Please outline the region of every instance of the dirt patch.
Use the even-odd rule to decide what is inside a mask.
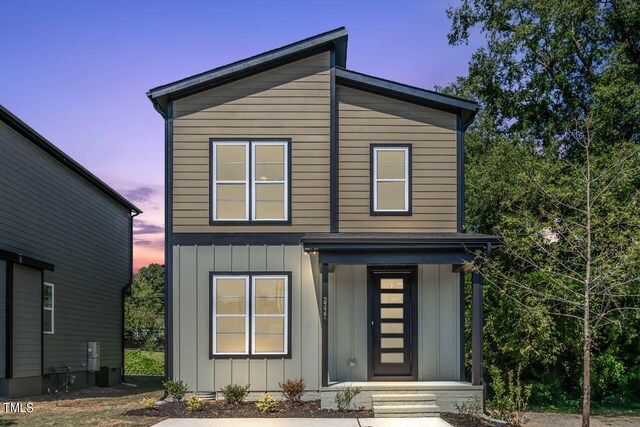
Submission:
[[[137,409],[126,411],[125,415],[167,418],[368,418],[373,416],[372,410],[342,411],[321,409],[319,400],[297,403],[279,402],[276,412],[264,413],[259,411],[254,402],[247,402],[237,405],[225,405],[220,401],[206,402],[204,410],[195,412],[188,411],[183,403],[173,402],[166,403],[155,409],[150,410],[144,409]]]
[[[577,427],[581,426],[581,416],[578,414],[568,414],[540,413],[526,413],[527,422],[524,426],[529,427],[545,427],[549,426],[562,427]],[[612,414],[610,415],[601,415],[591,416],[591,427],[607,427],[611,426],[620,427],[640,427],[640,416],[636,416]]]
[[[530,412],[526,414],[527,422],[523,425],[526,427],[581,427],[581,418],[579,414]],[[596,415],[591,417],[591,427],[640,427],[640,416],[634,415],[628,415],[610,414],[608,415]],[[504,427],[504,425],[493,423],[487,420],[470,416],[450,413],[442,413],[441,417],[455,427]]]
[[[136,388],[121,386],[102,388],[92,387],[60,394],[58,402],[54,396],[48,394],[11,399],[15,402],[33,402],[33,413],[0,413],[0,426],[26,426],[30,427],[45,426],[85,426],[100,427],[123,426],[146,427],[162,420],[160,419],[151,419],[147,417],[139,417],[125,416],[124,412],[133,409],[142,407],[142,398],[148,398],[159,399],[163,393],[160,389],[161,378],[131,377],[130,381],[140,386]]]
[[[440,417],[455,427],[495,427],[497,426],[504,427],[504,426],[479,418],[466,415],[450,413],[442,413]]]

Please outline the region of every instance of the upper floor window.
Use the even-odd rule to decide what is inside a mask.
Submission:
[[[411,215],[411,145],[372,145],[371,158],[371,215]]]
[[[243,141],[213,140],[211,149],[212,179],[212,221],[285,222],[289,221],[289,141],[260,140]]]
[[[43,285],[43,297],[42,301],[43,317],[43,332],[47,334],[54,334],[54,284],[45,282]]]

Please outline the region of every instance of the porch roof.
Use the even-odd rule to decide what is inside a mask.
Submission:
[[[331,264],[404,264],[414,263],[437,264],[458,264],[471,261],[476,257],[478,251],[490,253],[492,246],[498,246],[502,241],[502,236],[470,233],[452,233],[312,233],[304,235],[301,240],[305,251],[319,254],[319,262]]]

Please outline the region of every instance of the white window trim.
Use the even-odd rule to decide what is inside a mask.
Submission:
[[[375,212],[409,212],[409,206],[409,148],[404,146],[398,146],[396,147],[390,146],[388,147],[374,147],[373,150],[374,155],[373,164],[373,199],[374,203],[373,210]],[[405,155],[405,163],[404,178],[382,178],[378,179],[377,175],[378,163],[378,151],[404,151]],[[405,197],[404,200],[405,204],[404,209],[378,209],[378,189],[377,182],[404,182]]]
[[[288,192],[289,194],[288,187],[290,184],[288,182],[288,151],[287,142],[283,141],[252,141],[251,144],[251,200],[251,218],[255,221],[270,221],[275,222],[288,221]],[[255,171],[256,167],[256,157],[255,150],[256,146],[283,146],[283,158],[284,162],[283,171],[283,180],[263,181],[256,180],[256,175]],[[261,218],[259,219],[255,218],[256,214],[256,186],[261,184],[283,184],[284,197],[283,198],[284,202],[283,211],[284,215],[283,218]]]
[[[225,222],[226,221],[249,221],[249,202],[250,196],[249,185],[250,158],[249,154],[250,146],[250,141],[214,141],[212,145],[212,172],[211,176],[212,184],[212,219],[215,221]],[[217,147],[222,145],[237,146],[245,146],[245,180],[217,180]],[[229,218],[217,219],[217,184],[245,184],[245,214],[244,218]]]
[[[45,282],[42,284],[51,288],[51,308],[44,308],[44,301],[42,301],[42,310],[46,310],[51,312],[51,331],[45,331],[43,323],[43,334],[55,334],[55,319],[54,321],[55,315],[55,286],[53,283]]]
[[[212,290],[210,303],[212,308],[211,310],[212,314],[211,323],[212,321],[212,331],[211,350],[213,355],[237,355],[241,354],[245,355],[249,355],[249,303],[250,299],[249,288],[249,277],[241,275],[216,275],[212,277]],[[244,279],[245,283],[245,314],[224,314],[218,315],[216,312],[216,283],[218,279]],[[216,347],[216,332],[217,318],[220,317],[245,317],[245,352],[217,352]]]
[[[251,342],[251,353],[257,355],[284,355],[288,354],[288,332],[289,300],[289,290],[288,275],[263,275],[261,274],[252,276],[252,292],[251,297],[252,301],[251,324],[252,333]],[[255,314],[256,298],[256,294],[255,289],[256,283],[256,279],[284,279],[284,314]],[[256,334],[255,321],[256,317],[282,317],[284,325],[283,348],[283,352],[259,352],[255,350],[256,340]]]

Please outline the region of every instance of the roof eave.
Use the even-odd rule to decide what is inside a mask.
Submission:
[[[336,29],[266,52],[183,79],[148,90],[147,95],[161,115],[165,116],[168,99],[175,99],[199,92],[283,65],[287,63],[331,49],[335,49],[336,65],[346,66],[347,37],[347,30],[343,27]]]
[[[478,105],[476,102],[400,83],[368,75],[339,67],[336,67],[336,79],[337,83],[355,88],[398,99],[404,101],[438,109],[461,115],[463,126],[464,129],[472,122],[478,110]]]

